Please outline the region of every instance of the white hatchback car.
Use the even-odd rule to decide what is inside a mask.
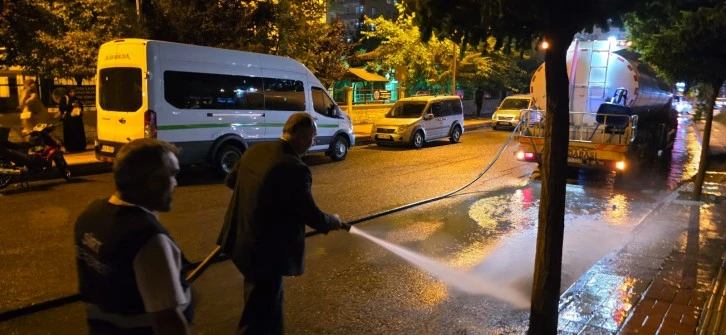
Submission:
[[[453,143],[459,142],[464,130],[463,106],[461,100],[458,96],[419,96],[399,99],[384,117],[376,121],[372,128],[371,138],[379,145],[394,144],[409,144],[415,148],[421,148],[426,142],[438,139],[447,138]]]

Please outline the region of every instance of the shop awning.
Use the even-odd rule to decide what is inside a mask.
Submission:
[[[389,80],[382,76],[371,72],[366,71],[365,69],[359,68],[349,68],[347,73],[340,79],[343,80],[359,81],[376,82],[388,82]]]

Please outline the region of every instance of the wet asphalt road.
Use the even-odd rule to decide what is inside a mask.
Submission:
[[[345,219],[356,219],[372,213],[443,193],[459,186],[473,178],[495,153],[507,137],[507,133],[482,130],[465,134],[460,144],[452,145],[445,141],[436,142],[421,150],[402,148],[380,148],[374,145],[353,148],[347,159],[341,162],[331,162],[327,157],[317,154],[306,157],[306,162],[312,166],[314,182],[313,190],[317,203],[323,210],[340,214]],[[10,187],[0,192],[0,212],[3,232],[0,236],[0,262],[7,271],[0,272],[0,285],[5,293],[0,298],[0,312],[75,293],[74,251],[72,245],[72,232],[73,222],[84,206],[94,199],[110,195],[113,190],[111,174],[78,177],[73,183],[67,184],[61,179],[33,182],[28,190]],[[162,221],[179,243],[190,260],[201,260],[214,246],[231,193],[204,169],[192,168],[180,176],[173,212],[161,214]],[[531,168],[530,164],[523,164],[510,160],[491,172],[499,178],[524,176]]]
[[[337,232],[308,239],[306,275],[286,280],[286,328],[290,334],[470,334],[521,331],[529,313],[488,295],[463,293],[360,236]],[[486,279],[479,283],[483,292],[508,288],[527,297],[530,291],[540,184],[527,181],[533,165],[514,161],[512,146],[488,174],[457,197],[360,224],[358,229],[434,259],[449,267]],[[350,219],[450,191],[476,177],[509,134],[482,130],[466,133],[461,144],[438,143],[421,150],[367,146],[353,149],[345,162],[331,163],[321,156],[307,157],[314,174],[314,193],[320,207]],[[40,183],[28,192],[9,192],[0,198],[1,208],[27,208],[9,217],[3,213],[3,224],[22,228],[3,235],[0,261],[11,270],[1,275],[2,286],[11,288],[0,303],[3,311],[42,300],[75,293],[75,276],[70,235],[73,219],[87,201],[110,193],[110,175],[97,175],[66,185],[52,181]],[[631,232],[669,187],[668,178],[645,179],[639,187],[612,189],[612,176],[579,172],[569,185],[562,286],[564,290],[601,257],[624,244]],[[213,247],[230,193],[202,171],[194,171],[182,177],[173,212],[161,216],[191,260],[201,259]],[[228,261],[212,266],[194,286],[198,294],[198,318],[195,334],[231,333],[241,309],[241,278]],[[0,324],[2,333],[22,332],[31,328],[42,333],[77,333],[83,326],[81,305],[75,304]],[[676,155],[686,163],[674,170],[684,171],[694,163],[688,148],[689,134],[683,131],[683,153]],[[48,203],[43,211],[27,209],[29,201]],[[660,175],[669,176],[674,169],[665,169]]]

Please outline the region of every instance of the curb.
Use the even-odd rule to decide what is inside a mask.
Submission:
[[[112,168],[112,164],[106,162],[98,161],[96,162],[91,162],[69,165],[69,169],[70,169],[73,177],[80,176],[111,172]]]

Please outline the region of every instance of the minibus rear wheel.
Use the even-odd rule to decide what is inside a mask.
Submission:
[[[221,147],[217,152],[215,156],[214,166],[216,173],[220,176],[225,176],[229,173],[239,160],[242,155],[242,150],[236,146],[228,144]]]

